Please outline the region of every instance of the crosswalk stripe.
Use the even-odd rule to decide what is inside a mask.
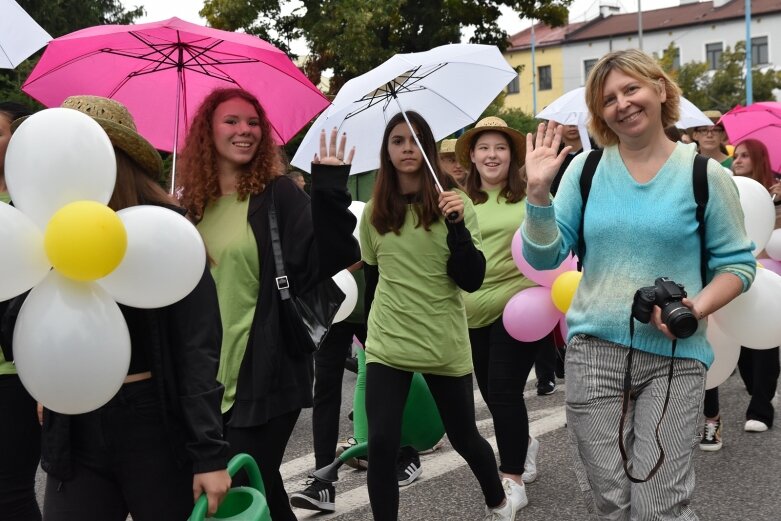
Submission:
[[[410,485],[400,490],[402,494],[421,483],[434,479],[466,465],[466,463],[453,449],[438,452],[421,458],[423,465],[424,471],[420,478]],[[339,490],[337,512],[331,514],[313,513],[307,510],[293,509],[300,520],[315,517],[321,520],[333,519],[369,505],[367,486],[364,484],[345,491]],[[547,433],[564,427],[566,422],[564,405],[530,412],[530,417],[539,417],[539,419],[530,422],[530,432],[532,436],[539,437]],[[493,424],[490,418],[477,422],[478,428],[483,429]],[[495,451],[497,450],[495,435],[486,439]]]

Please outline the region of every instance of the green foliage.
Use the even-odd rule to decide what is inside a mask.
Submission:
[[[247,33],[257,36],[275,45],[290,55],[289,42],[301,35],[295,23],[295,17],[289,15],[283,16],[281,12],[282,1],[276,0],[205,0],[203,8],[199,11],[199,15],[206,19],[209,26],[228,31],[242,30]]]
[[[672,69],[672,52],[667,52],[675,48],[672,42],[659,61],[661,65],[679,85],[685,97],[701,110],[718,110],[725,112],[736,106],[746,104],[745,87],[745,41],[738,41],[732,51],[728,46],[722,54],[719,69],[715,71],[709,71],[708,63],[698,62],[691,62],[684,64],[677,70]],[[775,100],[773,89],[781,88],[781,72],[770,69],[764,72],[754,67],[752,71],[753,102]]]
[[[145,13],[143,7],[135,7],[129,10],[125,9],[120,0],[17,0],[18,4],[40,25],[54,38],[91,26],[107,24],[130,24]],[[13,70],[0,70],[0,100],[13,100],[33,105],[30,99],[20,91],[22,85],[42,54],[42,49]]]

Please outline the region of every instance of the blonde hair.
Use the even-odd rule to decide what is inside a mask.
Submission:
[[[615,51],[603,56],[590,72],[586,84],[586,101],[591,117],[588,127],[590,133],[601,147],[615,145],[620,141],[617,134],[610,128],[602,116],[603,110],[603,88],[610,71],[617,70],[636,79],[646,85],[655,87],[658,83],[664,87],[666,94],[666,101],[662,103],[661,110],[662,128],[673,125],[680,119],[680,102],[681,90],[670,78],[653,58],[641,51],[636,49]]]

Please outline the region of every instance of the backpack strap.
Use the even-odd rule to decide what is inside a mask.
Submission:
[[[586,207],[594,175],[597,167],[601,159],[603,150],[593,150],[589,152],[584,164],[581,174],[580,181],[580,187],[582,202],[582,206],[581,219],[579,229],[577,254],[578,258],[577,267],[578,271],[582,271],[582,264],[586,251],[586,246],[584,236],[584,220]]]
[[[698,233],[700,237],[700,249],[701,253],[700,264],[700,270],[703,289],[707,283],[707,253],[705,235],[705,211],[709,196],[707,173],[708,158],[696,153],[693,168],[693,188],[695,201],[697,205],[696,212],[696,218],[698,225]]]

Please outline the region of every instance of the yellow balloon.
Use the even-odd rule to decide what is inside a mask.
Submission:
[[[562,312],[566,313],[570,306],[576,290],[582,277],[582,273],[577,271],[567,271],[558,276],[551,286],[551,297],[555,307]]]
[[[64,206],[53,215],[46,228],[44,238],[44,247],[49,260],[56,270],[66,277],[80,281],[96,280],[109,274],[118,266],[124,257],[127,246],[127,237],[124,225],[115,212],[105,205],[94,201],[77,201]]]

